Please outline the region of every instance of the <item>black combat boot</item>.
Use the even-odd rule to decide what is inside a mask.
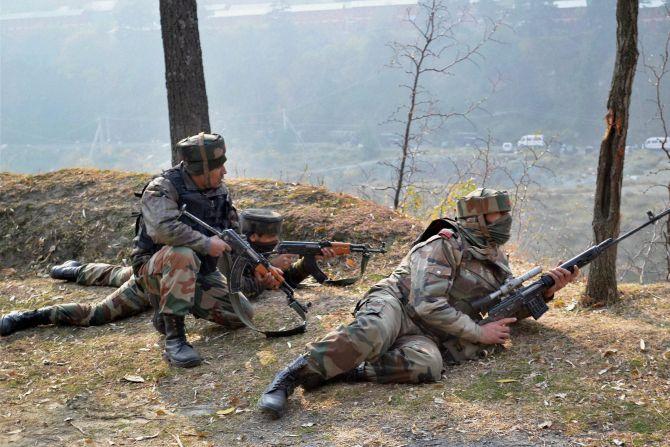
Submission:
[[[325,382],[320,376],[307,370],[307,362],[305,356],[300,356],[284,369],[277,374],[274,379],[264,392],[259,400],[258,407],[264,412],[275,418],[279,418],[283,415],[287,402],[288,397],[292,394],[296,386],[301,385],[306,388],[313,389]]]
[[[68,260],[62,264],[52,267],[50,273],[50,277],[54,279],[67,280],[65,281],[75,282],[80,271],[83,266],[81,263],[75,260]]]
[[[7,336],[17,331],[22,330],[40,325],[50,324],[49,314],[50,308],[42,308],[37,310],[20,312],[21,311],[14,311],[0,317],[0,336]]]
[[[163,356],[170,364],[179,367],[188,368],[197,366],[202,363],[202,359],[195,349],[187,342],[185,333],[184,316],[163,315],[165,326],[165,349]]]

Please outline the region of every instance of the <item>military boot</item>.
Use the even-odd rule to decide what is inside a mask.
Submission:
[[[284,413],[288,398],[293,392],[296,386],[301,386],[311,389],[315,388],[325,382],[321,377],[307,369],[307,362],[305,356],[300,356],[284,369],[278,373],[262,395],[258,404],[259,409],[275,418],[281,417]]]
[[[197,366],[202,363],[202,359],[195,349],[187,341],[185,333],[184,316],[163,315],[165,326],[165,349],[163,356],[170,364],[179,367],[188,368]]]
[[[21,311],[14,311],[0,317],[0,336],[7,336],[17,331],[38,326],[41,325],[50,324],[49,312],[50,308],[42,308],[37,310],[20,312]]]
[[[50,277],[54,279],[66,280],[71,282],[75,282],[80,271],[83,266],[81,263],[75,260],[68,260],[62,264],[52,267],[50,273]]]

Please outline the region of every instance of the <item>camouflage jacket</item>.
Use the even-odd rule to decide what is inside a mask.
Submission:
[[[158,243],[174,246],[186,246],[201,254],[207,254],[209,247],[209,236],[202,233],[179,221],[178,193],[174,186],[166,177],[158,176],[152,180],[146,188],[141,199],[141,210],[149,236]],[[231,228],[239,233],[239,222],[237,210],[234,206],[226,185],[222,182],[218,188],[202,191],[204,195],[226,194],[228,198],[228,214],[227,219]],[[241,289],[247,298],[256,298],[266,289],[249,270],[241,280]],[[294,287],[308,276],[302,269],[302,261],[298,261],[284,272],[285,279]],[[232,268],[232,263],[234,256],[221,256],[218,265],[219,269],[227,278]],[[198,188],[189,177],[185,175],[184,180],[187,188],[192,189]]]
[[[468,245],[466,241],[451,230],[444,230],[413,247],[390,276],[376,284],[369,293],[380,289],[386,290],[395,296],[404,304],[409,316],[423,330],[438,340],[445,340],[453,336],[459,337],[477,343],[481,335],[481,327],[475,322],[479,317],[469,305],[469,301],[487,294],[499,288],[511,274],[506,254],[499,247],[486,254]]]
[[[156,243],[173,246],[183,246],[188,247],[200,254],[207,255],[209,247],[209,236],[195,230],[190,226],[179,221],[178,193],[173,184],[166,178],[161,175],[152,180],[146,188],[141,199],[141,211],[148,234]],[[202,191],[207,197],[223,193],[227,194],[229,205],[227,219],[231,229],[239,230],[239,222],[237,212],[228,193],[226,185],[222,182],[218,188]],[[185,176],[184,181],[187,188],[192,189],[198,189],[189,176]]]

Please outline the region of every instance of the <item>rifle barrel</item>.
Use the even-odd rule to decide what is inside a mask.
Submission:
[[[654,223],[662,218],[666,215],[670,215],[670,207],[659,214],[655,215],[650,211],[647,212],[647,216],[649,217],[649,220],[643,224],[623,234],[613,241],[613,243],[617,243],[626,238],[639,231],[650,224]]]

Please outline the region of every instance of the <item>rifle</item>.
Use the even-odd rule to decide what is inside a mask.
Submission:
[[[353,284],[362,277],[372,253],[386,253],[385,242],[378,248],[373,248],[368,245],[340,242],[322,241],[318,242],[314,241],[281,241],[271,253],[274,254],[291,254],[298,255],[303,257],[303,264],[305,271],[313,277],[317,282],[337,286],[345,286]],[[339,256],[354,253],[362,253],[361,266],[360,274],[356,277],[334,280],[330,280],[326,274],[319,267],[316,260],[316,256],[321,255],[323,248],[330,248]]]
[[[468,304],[477,312],[484,314],[492,307],[500,302],[512,292],[522,286],[524,282],[536,276],[542,272],[541,267],[534,267],[534,268],[519,276],[508,280],[497,290],[484,297],[473,300]]]
[[[184,204],[180,211],[180,215],[187,217],[223,240],[239,255],[232,268],[230,274],[229,295],[233,309],[242,322],[253,330],[265,334],[267,338],[293,335],[299,333],[306,332],[306,317],[307,307],[294,298],[294,289],[286,282],[282,276],[271,269],[271,265],[265,257],[254,250],[245,239],[232,229],[218,230],[187,211]],[[249,321],[242,310],[239,294],[241,290],[241,278],[249,264],[255,272],[264,276],[269,273],[280,283],[279,289],[287,296],[287,304],[303,319],[302,324],[290,329],[275,331],[263,331],[256,328],[254,324]]]
[[[510,295],[501,300],[504,293],[495,294],[502,291],[502,289],[485,297],[473,301],[482,315],[486,313],[487,317],[478,323],[483,324],[509,317],[513,317],[527,311],[537,321],[548,309],[544,297],[544,292],[555,284],[551,276],[544,274],[538,280],[525,287],[520,288]],[[670,214],[670,207],[656,216],[651,211],[647,212],[648,221],[641,225],[627,232],[615,239],[609,238],[586,250],[559,266],[573,273],[575,267],[582,267],[589,264],[606,250],[651,224]]]

